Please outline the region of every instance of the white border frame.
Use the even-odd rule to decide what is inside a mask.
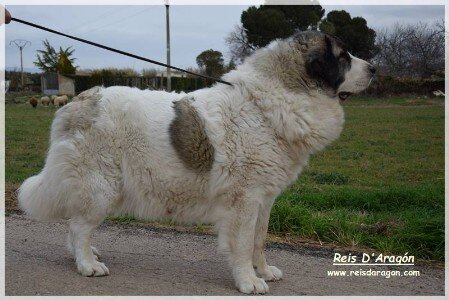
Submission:
[[[1,201],[0,210],[0,296],[5,296],[5,181],[5,94],[4,85],[0,84],[0,197]],[[89,0],[66,0],[62,3],[57,0],[0,0],[0,4],[4,6],[13,5],[164,5],[166,0],[98,0],[93,2]],[[449,5],[443,0],[364,0],[320,0],[319,5],[427,5],[445,5],[445,24],[448,24]],[[170,0],[170,5],[259,5],[264,3],[299,5],[314,4],[315,1],[303,0],[271,0],[266,1],[256,0]],[[449,293],[449,271],[447,267],[449,263],[449,250],[447,243],[449,236],[448,230],[449,226],[449,212],[447,203],[449,196],[449,181],[446,175],[449,171],[449,166],[447,162],[449,151],[449,121],[445,117],[445,224],[445,261],[446,265],[445,272],[445,295]],[[284,296],[248,296],[252,298],[261,297],[265,299],[291,299],[295,298],[306,299],[377,299],[383,300],[392,299],[445,299],[445,296],[295,296],[288,297]],[[4,82],[5,70],[5,25],[0,25],[0,83]],[[155,296],[91,296],[87,297],[71,296],[62,298],[73,299],[133,299],[142,298],[163,299],[163,297]],[[445,46],[445,69],[447,74],[449,63],[448,43],[449,36],[446,33]],[[170,299],[199,299],[205,296],[171,296]],[[238,296],[209,296],[208,299],[236,299]],[[449,80],[446,76],[445,81],[445,92],[448,93]],[[28,297],[8,296],[12,299],[29,299]],[[445,105],[445,115],[449,117],[449,106]],[[3,18],[3,12],[0,12],[0,17]]]

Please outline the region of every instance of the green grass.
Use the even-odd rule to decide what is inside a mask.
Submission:
[[[422,258],[442,260],[444,256],[444,107],[434,100],[433,105],[419,105],[406,99],[398,98],[379,99],[377,104],[374,99],[358,98],[345,105],[346,123],[345,128],[340,139],[325,150],[312,158],[309,165],[298,181],[279,197],[271,214],[270,231],[296,233],[302,236],[347,246],[366,246],[386,252],[402,254],[406,252]],[[368,230],[380,227],[385,230]]]
[[[270,231],[275,232],[289,232],[300,236],[345,246],[369,247],[385,253],[408,254],[421,258],[443,260],[444,252],[444,101],[439,99],[407,98],[389,98],[381,99],[361,97],[349,99],[345,105],[346,123],[341,138],[322,152],[312,157],[309,165],[298,180],[276,200],[270,219]],[[15,104],[6,106],[6,183],[19,183],[42,168],[48,144],[49,128],[55,109],[39,107],[33,110],[29,105]],[[136,222],[134,218],[123,218],[123,222]]]
[[[381,98],[370,96],[353,96],[344,104],[346,107],[355,106],[412,106],[444,105],[444,97],[431,97],[433,98],[425,97],[418,97],[420,96],[412,97],[389,97]]]
[[[39,105],[34,109],[28,104],[11,104],[5,106],[5,152],[6,156],[5,165],[5,179],[6,183],[20,183],[28,177],[37,173],[42,169],[49,141],[51,123],[56,109],[54,106],[46,107]]]

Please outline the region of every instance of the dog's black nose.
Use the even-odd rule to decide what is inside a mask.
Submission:
[[[376,68],[374,66],[370,65],[369,64],[369,68],[368,66],[370,73],[371,71],[371,73],[373,76],[376,72]]]

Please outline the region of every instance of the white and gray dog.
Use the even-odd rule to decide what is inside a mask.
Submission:
[[[296,34],[288,39],[274,41],[268,46],[256,51],[234,70],[222,77],[233,85],[219,84],[187,94],[146,91],[126,87],[94,88],[82,93],[71,102],[57,111],[51,130],[51,143],[45,165],[41,173],[26,180],[19,189],[19,202],[22,209],[31,216],[41,220],[69,219],[68,247],[75,257],[78,271],[84,276],[101,276],[109,274],[109,270],[98,258],[98,252],[90,243],[92,231],[109,215],[131,215],[144,219],[170,219],[182,222],[215,224],[218,232],[219,247],[227,255],[237,288],[244,293],[268,293],[266,281],[279,280],[283,274],[277,267],[268,265],[263,252],[270,212],[275,198],[296,179],[311,155],[337,139],[342,131],[344,116],[340,101],[367,88],[375,72],[372,65],[349,54],[338,39],[318,32],[310,31]]]

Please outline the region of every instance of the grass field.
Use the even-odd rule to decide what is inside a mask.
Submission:
[[[444,100],[433,99],[393,98],[380,99],[363,97],[349,99],[345,105],[346,125],[340,139],[325,150],[312,158],[309,165],[298,181],[277,199],[270,218],[270,232],[288,233],[309,239],[351,247],[369,247],[385,253],[407,254],[426,259],[444,260]],[[16,186],[30,175],[35,174],[42,168],[48,144],[50,123],[56,109],[40,107],[34,109],[24,104],[8,104],[6,108],[6,183],[10,186]]]

